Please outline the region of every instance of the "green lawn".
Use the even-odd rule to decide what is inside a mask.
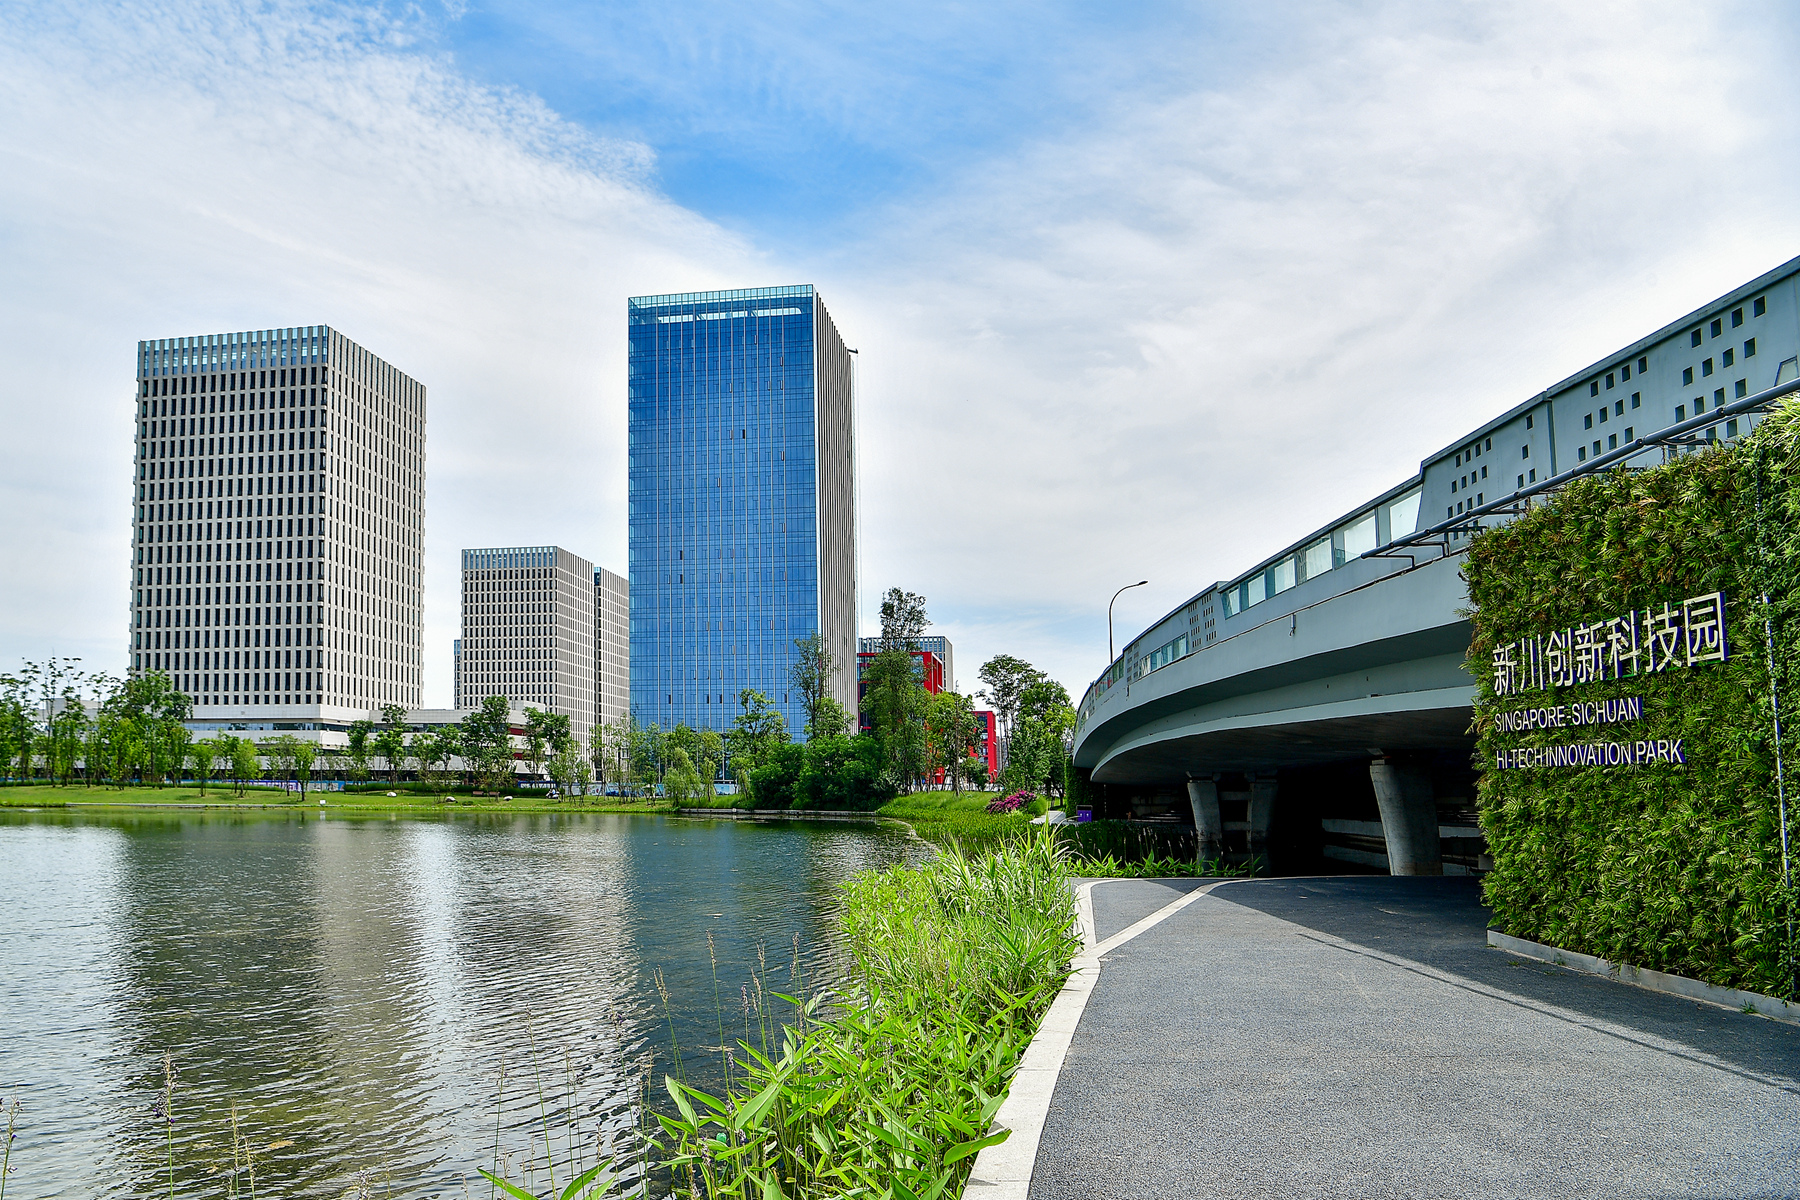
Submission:
[[[1029,813],[1023,812],[1001,815],[987,813],[986,807],[999,793],[989,792],[956,794],[945,790],[902,795],[878,810],[879,815],[909,822],[921,837],[940,844],[954,841],[967,848],[986,846],[1029,830]]]

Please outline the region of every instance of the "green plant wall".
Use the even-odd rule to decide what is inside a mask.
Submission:
[[[1776,782],[1768,632],[1774,635],[1775,680],[1784,709],[1794,704],[1800,657],[1795,635],[1800,597],[1800,408],[1789,403],[1740,443],[1690,454],[1648,471],[1616,471],[1577,482],[1515,521],[1475,537],[1465,566],[1475,631],[1468,665],[1480,684],[1475,714],[1481,819],[1495,866],[1484,882],[1497,927],[1516,936],[1629,964],[1783,996],[1795,994],[1794,897],[1785,882]],[[1729,661],[1496,697],[1493,651],[1511,641],[1718,591],[1726,592]],[[1495,769],[1497,752],[1524,747],[1680,738],[1687,763]],[[1505,710],[1642,696],[1643,719],[1620,725],[1502,732],[1495,717]],[[1796,722],[1789,711],[1784,740],[1791,836],[1800,831],[1792,812]]]

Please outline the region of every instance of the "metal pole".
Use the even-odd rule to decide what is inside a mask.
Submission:
[[[1108,607],[1109,667],[1114,659],[1113,624],[1113,605],[1118,597],[1123,591],[1147,584],[1147,579],[1124,587],[1116,591]]]

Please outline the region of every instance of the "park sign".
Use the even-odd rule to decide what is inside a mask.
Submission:
[[[1728,661],[1725,592],[1717,591],[1594,622],[1579,623],[1550,633],[1510,641],[1494,648],[1492,685],[1496,700],[1535,690],[1619,680]],[[1495,748],[1492,761],[1498,770],[1687,764],[1681,737]],[[1495,713],[1496,730],[1520,734],[1531,730],[1621,724],[1642,719],[1643,697],[1633,696],[1607,700],[1519,709]]]
[[[1621,679],[1727,661],[1726,595],[1719,591],[1628,613],[1605,620],[1578,624],[1551,633],[1511,641],[1493,648],[1492,688],[1497,699],[1535,690]]]

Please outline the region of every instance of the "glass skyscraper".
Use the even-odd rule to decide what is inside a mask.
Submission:
[[[812,285],[646,296],[629,299],[629,456],[630,687],[632,711],[640,723],[726,730],[739,711],[739,690],[752,687],[771,697],[797,738],[805,726],[803,704],[788,680],[797,640],[819,631],[840,667],[830,692],[855,712],[855,607],[854,420],[850,354]]]

